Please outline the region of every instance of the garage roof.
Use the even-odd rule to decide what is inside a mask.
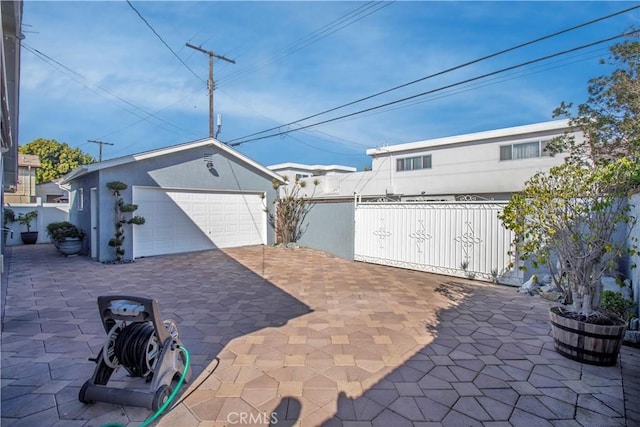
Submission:
[[[142,160],[163,156],[178,152],[192,149],[200,147],[211,146],[215,147],[248,165],[281,182],[284,182],[283,178],[259,163],[253,160],[225,144],[213,138],[207,138],[201,140],[185,143],[163,148],[130,155],[104,161],[81,166],[65,175],[61,184],[66,184],[77,178],[89,173]]]

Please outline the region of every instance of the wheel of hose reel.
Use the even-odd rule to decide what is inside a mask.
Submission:
[[[96,402],[89,400],[88,401],[85,397],[87,389],[91,383],[91,380],[87,380],[83,385],[80,390],[79,393],[78,398],[81,403],[88,404],[92,404]]]
[[[169,333],[175,340],[179,337],[179,333],[178,329],[177,322],[172,319],[167,319],[163,321],[163,322]]]
[[[106,365],[111,368],[115,369],[119,367],[120,363],[117,356],[115,352],[115,343],[117,338],[120,333],[125,327],[125,322],[121,321],[116,322],[107,335],[103,348],[103,359]]]
[[[152,403],[152,410],[157,411],[168,399],[172,392],[172,388],[167,385],[161,385],[156,391]]]
[[[149,376],[154,370],[161,352],[161,347],[157,336],[154,332],[148,341],[146,345],[145,358],[146,368],[147,368],[146,372],[142,372],[142,376],[145,377]]]

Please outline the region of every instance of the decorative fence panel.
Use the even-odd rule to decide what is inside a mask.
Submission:
[[[354,260],[463,277],[509,284],[520,284],[519,270],[509,270],[509,264],[514,259],[509,253],[514,234],[503,227],[498,217],[505,204],[500,202],[433,202],[427,203],[405,202],[389,203],[356,203],[355,214],[355,235]]]

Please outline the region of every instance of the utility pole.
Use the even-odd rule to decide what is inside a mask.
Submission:
[[[227,58],[221,55],[216,54],[212,51],[206,50],[198,46],[195,46],[187,42],[186,45],[188,47],[199,51],[208,55],[209,57],[209,78],[208,82],[209,100],[209,135],[212,139],[214,136],[214,91],[215,87],[213,77],[213,57],[235,64],[234,60]]]
[[[113,146],[114,144],[112,143],[94,140],[88,140],[87,142],[99,144],[99,159],[100,163],[102,161],[103,145],[108,145]]]

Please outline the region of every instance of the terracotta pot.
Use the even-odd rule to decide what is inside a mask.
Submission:
[[[554,339],[554,347],[557,352],[573,360],[594,365],[611,366],[616,364],[620,348],[625,334],[626,324],[616,325],[597,325],[562,316],[559,307],[552,307],[549,312],[552,329],[552,335]]]

